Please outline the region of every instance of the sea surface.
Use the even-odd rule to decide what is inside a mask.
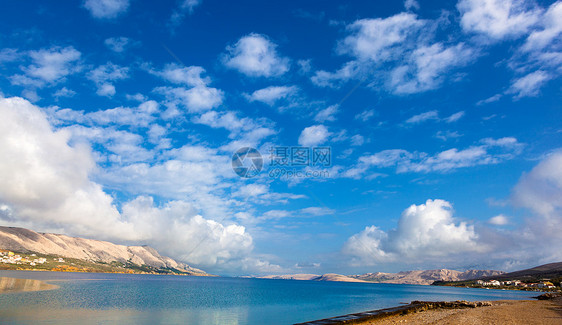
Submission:
[[[15,271],[0,271],[0,276],[43,280],[61,287],[55,290],[28,292],[0,293],[0,324],[261,324],[290,324],[352,313],[397,306],[415,300],[469,300],[473,301],[484,300],[527,299],[538,294],[530,292],[410,285],[330,282],[210,277],[193,277],[166,275],[138,275]]]

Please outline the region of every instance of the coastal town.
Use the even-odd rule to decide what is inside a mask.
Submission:
[[[525,288],[536,289],[555,289],[557,288],[552,282],[548,281],[542,281],[535,283],[525,283],[521,281],[517,280],[512,280],[505,281],[491,280],[487,281],[483,280],[476,280],[476,285],[484,287],[511,287],[521,289]]]
[[[47,262],[47,258],[43,257],[37,257],[37,254],[33,253],[27,256],[21,254],[17,254],[11,251],[2,250],[0,253],[0,263],[9,264],[23,265],[36,266],[40,264],[44,264]],[[63,258],[57,257],[52,259],[54,262],[63,263],[66,261]]]

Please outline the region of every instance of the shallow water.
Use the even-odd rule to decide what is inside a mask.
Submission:
[[[0,271],[2,277],[37,279],[61,286],[56,290],[0,294],[0,324],[112,324],[116,323],[153,324],[288,324],[395,306],[415,300],[484,300],[527,299],[538,294],[533,292],[475,289],[411,285],[303,281],[233,278],[194,277],[159,275],[138,275],[13,271]]]

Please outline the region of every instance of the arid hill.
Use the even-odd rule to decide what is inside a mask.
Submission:
[[[39,233],[28,229],[12,227],[0,227],[0,249],[8,250],[23,253],[28,252],[44,254],[76,259],[97,263],[107,263],[118,262],[124,264],[136,266],[147,266],[156,269],[166,269],[177,270],[183,273],[198,275],[206,275],[204,271],[197,269],[168,257],[162,256],[154,249],[148,246],[127,246],[114,244],[110,242],[97,240],[87,239],[59,234],[45,233]]]

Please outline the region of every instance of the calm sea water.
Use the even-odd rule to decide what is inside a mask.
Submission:
[[[61,287],[57,290],[0,294],[0,324],[202,324],[290,324],[346,314],[396,306],[414,300],[482,300],[525,299],[538,294],[529,292],[406,285],[254,279],[169,276],[159,275],[136,275],[11,271],[0,271],[0,276],[43,280]]]

